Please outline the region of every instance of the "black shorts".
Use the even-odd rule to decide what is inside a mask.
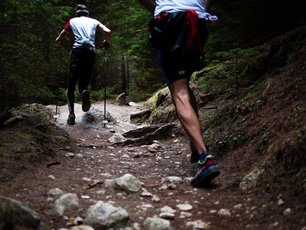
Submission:
[[[175,81],[181,79],[186,78],[190,78],[193,72],[200,70],[201,64],[201,57],[198,55],[187,55],[181,54],[173,55],[172,53],[166,52],[162,50],[158,50],[157,59],[159,67],[161,68],[164,74],[164,79],[166,84],[169,85]]]
[[[158,21],[154,18],[149,25],[151,42],[158,49],[158,65],[163,70],[165,77],[165,81],[168,85],[177,80],[191,76],[193,72],[200,69],[201,65],[201,59],[203,47],[208,37],[208,30],[206,22],[204,19],[199,19],[197,24],[198,32],[198,36],[200,47],[200,52],[186,52],[186,43],[188,35],[188,30],[186,24],[186,16],[185,12],[178,12],[176,13],[164,13],[162,20]]]

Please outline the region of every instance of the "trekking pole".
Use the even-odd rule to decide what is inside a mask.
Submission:
[[[59,117],[59,108],[58,103],[57,105],[56,103],[55,114],[53,117],[56,122]]]
[[[104,61],[104,114],[103,125],[105,129],[107,122],[108,124],[108,121],[106,117],[106,104],[107,88],[107,57],[106,52],[105,50]],[[108,49],[110,45],[108,41],[104,40],[103,43],[103,47],[106,51]]]
[[[103,123],[104,129],[105,127],[108,122],[106,118],[106,102],[107,86],[107,81],[106,66],[106,56],[104,56],[104,116]]]
[[[55,101],[57,101],[55,107],[55,115],[54,113],[53,117],[56,122],[59,118],[60,116],[60,105],[59,105],[60,103],[58,98],[58,94],[59,94],[57,90],[56,96],[57,100]],[[56,84],[58,87],[59,88],[60,88],[59,83],[57,80]]]

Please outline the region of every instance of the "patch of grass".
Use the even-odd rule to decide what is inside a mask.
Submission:
[[[302,136],[302,133],[298,130],[294,132],[294,139],[297,141],[301,140]]]
[[[216,140],[214,144],[219,153],[223,153],[228,151],[233,150],[245,144],[246,140],[245,135],[242,133],[230,133],[232,134],[227,134],[221,138]]]
[[[252,72],[253,67],[255,64],[254,57],[258,54],[257,50],[251,49],[241,50],[243,49],[234,49],[227,52],[216,53],[216,59],[219,60],[217,63],[211,63],[211,65],[205,68],[201,71],[195,74],[196,82],[198,84],[202,91],[207,92],[211,92],[211,91],[223,94],[228,98],[235,98],[240,99],[242,96],[242,89],[247,86],[250,86],[254,81],[254,77]]]
[[[67,143],[68,141],[68,140],[65,136],[59,135],[60,136],[55,136],[55,140],[58,142],[63,143]]]

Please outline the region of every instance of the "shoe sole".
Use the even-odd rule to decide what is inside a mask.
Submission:
[[[67,124],[70,125],[75,125],[75,122],[68,122],[67,120]]]
[[[191,181],[191,185],[195,187],[198,186],[202,185],[207,184],[213,180],[216,177],[221,173],[216,165],[212,165],[207,169],[205,174],[202,174],[195,179]]]
[[[85,90],[82,93],[82,109],[85,113],[86,112],[90,109],[90,96],[89,91]]]
[[[75,125],[75,120],[70,120],[68,117],[67,122],[67,124],[70,125]]]

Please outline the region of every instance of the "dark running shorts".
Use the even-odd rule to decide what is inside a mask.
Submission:
[[[172,83],[177,80],[185,78],[190,78],[194,71],[200,70],[203,60],[201,60],[202,57],[198,54],[191,54],[185,53],[180,49],[173,52],[162,49],[158,49],[157,57],[158,65],[162,70],[164,74],[164,79],[167,85]],[[200,18],[199,25],[199,35],[201,40],[204,46],[208,36],[208,31],[206,21]]]
[[[190,78],[193,72],[200,70],[201,62],[201,58],[202,57],[193,55],[193,56],[182,55],[176,54],[178,55],[172,55],[171,53],[162,51],[163,50],[158,50],[157,57],[158,64],[159,66],[162,70],[164,74],[164,80],[167,85],[169,85],[175,81],[181,79],[186,78]]]

